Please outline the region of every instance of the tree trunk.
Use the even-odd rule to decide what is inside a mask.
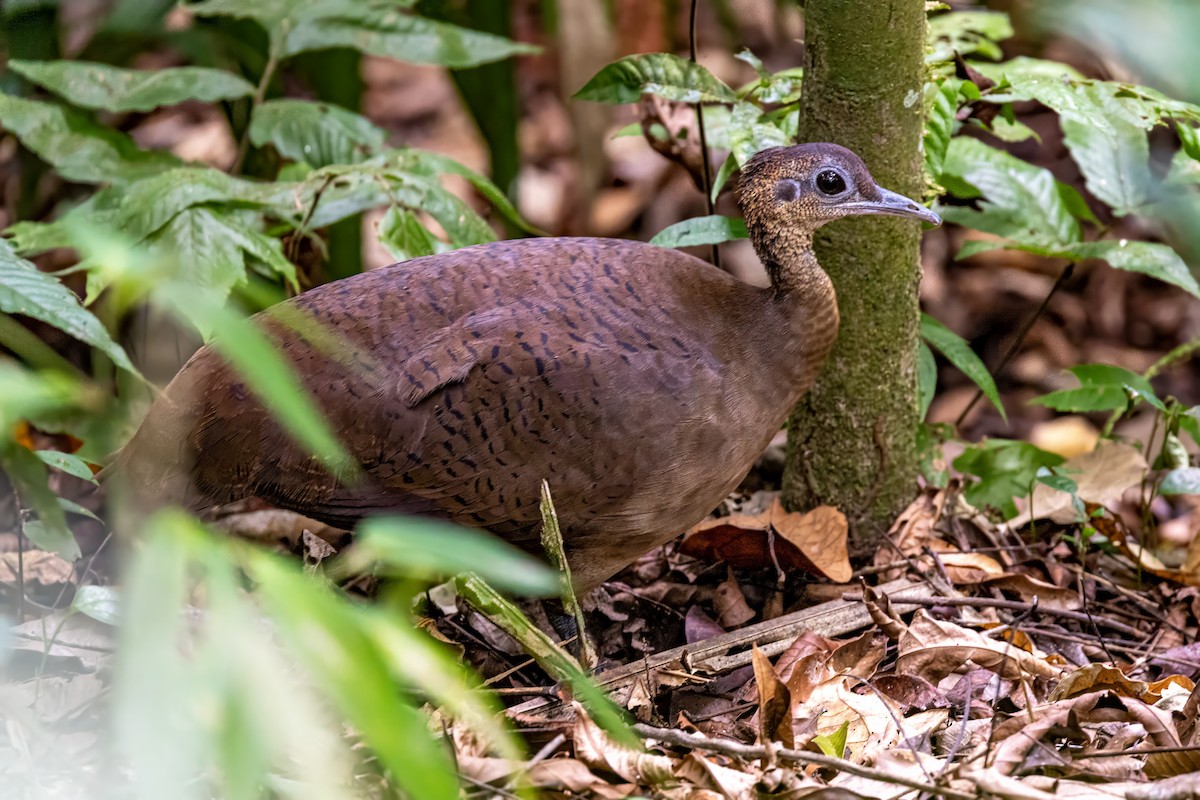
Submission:
[[[818,231],[815,250],[836,288],[841,319],[838,341],[816,386],[805,397],[791,419],[783,492],[784,503],[792,509],[834,504],[850,518],[857,542],[866,542],[882,533],[914,494],[917,465],[915,435],[919,420],[915,370],[918,337],[919,229],[911,220],[862,218],[830,224]],[[922,94],[926,21],[924,0],[807,0],[805,15],[806,56],[799,130],[801,141],[831,141],[845,146],[860,154],[880,186],[917,197],[923,184],[920,145],[923,128]]]

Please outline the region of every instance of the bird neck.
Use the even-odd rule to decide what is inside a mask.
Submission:
[[[761,228],[751,229],[751,239],[771,281],[771,285],[777,295],[793,295],[817,301],[833,298],[833,288],[829,278],[818,262],[813,246],[813,232],[806,230],[789,230],[786,235],[773,234]]]

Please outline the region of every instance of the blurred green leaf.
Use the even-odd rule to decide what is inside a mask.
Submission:
[[[77,611],[97,621],[114,626],[120,622],[120,594],[117,588],[112,586],[84,585],[77,589],[71,604],[72,610]]]
[[[990,439],[966,449],[953,463],[954,469],[977,478],[966,487],[964,495],[968,502],[977,507],[991,506],[1000,509],[1008,519],[1018,513],[1012,498],[1028,494],[1041,469],[1058,466],[1064,462],[1063,458],[1026,442],[997,439]]]
[[[95,476],[87,462],[72,454],[50,450],[39,450],[34,453],[43,463],[50,467],[61,471],[65,473],[92,483],[96,483]]]
[[[967,207],[940,205],[937,210],[946,220],[1026,243],[1058,248],[1081,240],[1079,224],[1064,197],[1059,183],[1047,169],[1035,166],[971,138],[959,136],[950,140],[943,166],[943,172],[960,179],[979,191],[983,197],[978,211]]]
[[[1002,56],[1002,50],[996,43],[1013,36],[1013,29],[1007,14],[997,12],[973,11],[954,11],[930,16],[928,24],[927,39],[930,50],[926,56],[926,63],[944,62],[953,60],[955,53],[964,56],[978,55],[995,60]]]
[[[1200,495],[1200,467],[1184,467],[1172,470],[1165,475],[1159,486],[1159,493],[1169,495],[1185,494],[1194,495]]]
[[[56,553],[65,560],[72,561],[80,557],[80,551],[73,534],[67,524],[66,515],[55,492],[49,487],[46,465],[25,448],[17,445],[10,445],[0,451],[0,463],[25,507],[37,512],[37,521],[26,521],[23,527],[26,537],[39,548]]]
[[[1007,416],[994,381],[989,371],[965,340],[928,315],[921,313],[920,334],[923,339],[938,350],[957,368],[975,383],[996,408],[1003,419],[1007,422]]]
[[[397,518],[372,517],[359,524],[355,543],[348,553],[344,568],[356,572],[366,571],[377,563],[385,573],[418,579],[445,578],[466,571],[477,572],[498,587],[521,594],[533,596],[555,596],[559,590],[558,575],[543,562],[488,533],[419,517]]]
[[[126,183],[179,165],[179,160],[167,153],[141,150],[124,134],[91,121],[81,113],[56,105],[0,94],[0,125],[13,133],[26,147],[55,168],[64,179],[82,183]]]
[[[1121,239],[1117,240],[1105,240],[1077,244],[1059,251],[1059,256],[1073,260],[1102,259],[1114,268],[1141,273],[1181,288],[1195,296],[1200,297],[1200,287],[1192,273],[1177,252],[1168,245],[1142,241]]]
[[[768,119],[758,107],[750,103],[739,102],[733,107],[729,122],[729,135],[731,151],[740,166],[745,164],[753,155],[767,148],[792,144],[791,137]]]
[[[936,393],[938,375],[935,359],[932,352],[923,339],[919,342],[917,364],[919,407],[919,418],[924,421]]]
[[[26,61],[13,59],[7,65],[14,71],[77,106],[112,112],[149,111],[162,106],[170,106],[189,100],[212,102],[241,98],[254,93],[254,86],[242,78],[224,70],[199,67],[179,67],[150,70],[125,69],[98,63],[79,61]]]
[[[391,679],[386,656],[358,622],[350,606],[342,602],[315,580],[301,575],[280,560],[265,553],[255,553],[246,566],[278,627],[279,634],[299,656],[299,667],[310,672],[314,681],[323,689],[369,745],[396,784],[410,797],[455,800],[459,797],[458,780],[447,748],[430,737],[427,718],[402,700]]]
[[[103,352],[118,366],[129,371],[137,372],[122,347],[113,340],[100,322],[59,279],[42,272],[32,263],[16,256],[9,242],[0,238],[0,313],[19,314],[42,321]]]
[[[658,246],[675,248],[702,245],[716,244],[748,237],[748,232],[743,219],[718,215],[713,215],[685,220],[669,226],[658,233],[650,240],[650,244]]]
[[[1150,383],[1145,377],[1120,367],[1104,364],[1076,365],[1069,370],[1080,382],[1080,388],[1055,391],[1033,399],[1030,403],[1049,407],[1062,412],[1111,411],[1125,409],[1129,402],[1129,393],[1144,400],[1159,411],[1165,411],[1165,405],[1156,395]]]
[[[251,141],[257,148],[270,143],[286,158],[307,163],[317,168],[336,163],[357,163],[373,155],[385,145],[388,134],[361,115],[332,104],[286,98],[266,102],[254,109],[249,132]]]
[[[705,102],[731,103],[737,100],[736,93],[702,66],[672,54],[662,53],[646,53],[627,56],[605,66],[574,95],[574,99],[617,104],[636,103],[643,93],[650,93],[673,101],[690,103]]]

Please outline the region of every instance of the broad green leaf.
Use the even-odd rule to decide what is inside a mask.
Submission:
[[[103,623],[114,626],[120,622],[120,592],[115,586],[83,585],[77,589],[71,604],[71,609],[82,613],[90,618]]]
[[[960,80],[948,77],[940,85],[932,83],[932,103],[927,111],[923,144],[926,170],[936,182],[942,172],[947,150],[951,139],[959,123],[956,118]]]
[[[433,520],[416,518],[377,518],[366,519],[357,529],[357,538],[347,557],[347,568],[357,571],[365,571],[378,561],[385,573],[424,581],[430,578],[446,578],[465,571],[477,572],[496,587],[530,596],[555,596],[559,588],[557,573],[542,562],[488,533]]]
[[[1003,419],[1007,422],[1007,416],[993,379],[986,367],[965,340],[925,313],[921,314],[920,333],[923,339],[939,351],[957,368],[975,383],[996,408]]]
[[[386,2],[362,3],[343,3],[343,12],[324,18],[304,18],[284,38],[282,55],[289,56],[308,51],[340,47],[352,48],[367,54],[418,64],[430,64],[456,69],[473,67],[506,59],[514,56],[536,54],[541,48],[491,34],[421,17],[396,10],[396,4]]]
[[[82,459],[72,454],[50,450],[39,450],[34,453],[40,460],[48,466],[73,476],[96,484],[95,476],[90,466]]]
[[[7,65],[14,71],[77,106],[113,112],[136,111],[149,111],[161,106],[170,106],[189,100],[212,102],[235,99],[251,95],[254,91],[253,85],[237,75],[222,70],[200,67],[180,67],[150,70],[124,69],[98,63],[79,61],[30,61],[14,59]]]
[[[67,523],[65,511],[59,503],[59,498],[49,486],[47,466],[30,451],[18,445],[10,445],[0,450],[0,463],[25,507],[37,512],[37,520],[27,522],[23,527],[24,533],[33,544],[45,550],[57,553],[65,560],[72,561],[80,557],[80,549]]]
[[[115,130],[94,123],[80,113],[57,105],[0,94],[0,125],[13,133],[26,147],[55,168],[64,179],[82,183],[125,183],[158,173],[180,164],[179,160],[167,153],[140,150],[128,136]]]
[[[16,256],[7,240],[0,239],[0,312],[23,315],[44,322],[101,351],[120,367],[127,370],[136,371],[122,347],[113,340],[100,322],[59,279],[42,272],[30,262]]]
[[[393,206],[385,214],[379,224],[378,233],[379,240],[397,261],[404,261],[419,257],[431,255],[437,252],[440,243],[421,223],[416,214],[406,209]]]
[[[1062,257],[1074,260],[1102,259],[1115,268],[1144,274],[1179,287],[1200,298],[1200,287],[1192,273],[1179,255],[1168,245],[1142,241],[1121,239],[1117,240],[1106,240],[1076,244],[1059,252]]]
[[[373,155],[384,146],[388,134],[361,115],[332,104],[293,99],[279,99],[265,102],[253,111],[249,135],[254,146],[261,147],[270,142],[285,158],[307,163],[318,168],[337,163],[355,163]]]
[[[1179,494],[1200,495],[1200,467],[1185,467],[1172,470],[1166,474],[1159,486],[1160,494],[1174,495]]]
[[[1041,469],[1058,466],[1064,462],[1063,458],[1026,442],[997,439],[990,439],[966,449],[954,462],[954,467],[960,472],[977,477],[966,488],[964,495],[968,502],[978,507],[992,506],[1000,509],[1008,519],[1018,513],[1012,498],[1028,494]]]
[[[650,244],[673,248],[715,244],[734,240],[748,238],[748,232],[743,219],[717,215],[713,215],[685,220],[669,226],[658,233],[650,240]]]
[[[924,421],[936,393],[937,381],[937,366],[932,352],[925,341],[919,341],[917,366],[919,405],[919,418]]]
[[[757,106],[744,102],[739,102],[733,107],[729,123],[729,135],[731,151],[740,166],[745,164],[753,155],[767,148],[792,144],[792,139],[784,131],[770,122]]]
[[[457,175],[465,179],[509,221],[524,231],[537,235],[545,235],[521,216],[519,212],[502,190],[483,174],[459,162],[444,155],[414,148],[401,148],[385,154],[388,161],[401,171],[418,174],[430,178],[438,178],[445,175]]]
[[[703,67],[672,54],[662,53],[647,53],[627,56],[604,67],[574,95],[575,99],[618,104],[636,103],[643,93],[650,93],[672,101],[691,103],[704,102],[731,103],[737,100],[735,92]]]
[[[12,445],[15,426],[26,419],[54,419],[77,409],[94,410],[102,396],[98,388],[80,383],[64,372],[31,370],[6,357],[0,356],[0,414],[0,452]]]
[[[256,205],[265,192],[288,195],[288,187],[279,185],[267,186],[231,176],[219,170],[206,167],[180,167],[132,183],[125,188],[116,213],[111,218],[111,224],[136,243],[156,232],[183,211],[202,204],[217,203]],[[298,214],[294,207],[291,213]]]
[[[1030,403],[1048,407],[1064,412],[1112,411],[1125,409],[1128,405],[1130,392],[1160,411],[1165,411],[1165,405],[1155,394],[1151,385],[1145,377],[1120,367],[1104,364],[1088,364],[1071,367],[1069,371],[1080,381],[1080,388],[1055,391],[1033,399]]]
[[[846,757],[846,748],[848,737],[849,721],[845,721],[833,734],[822,734],[814,737],[813,741],[824,754],[832,758],[842,759]]]
[[[1079,242],[1081,235],[1079,224],[1063,196],[1058,183],[1049,170],[1035,166],[971,138],[959,136],[951,139],[942,169],[945,174],[957,177],[979,191],[984,198],[978,211],[958,206],[939,206],[938,211],[947,220],[1029,244],[1059,247]]]
[[[258,592],[276,623],[278,634],[299,657],[297,662],[328,695],[370,747],[397,786],[409,797],[457,800],[459,791],[455,768],[446,747],[429,736],[427,718],[401,698],[393,682],[386,657],[375,640],[365,631],[351,605],[340,600],[320,582],[300,574],[287,563],[263,553],[255,553],[248,566],[249,575],[258,583]]]
[[[986,58],[999,59],[1002,55],[1002,50],[996,43],[1013,36],[1013,29],[1007,14],[987,11],[954,11],[930,16],[928,24],[927,39],[930,50],[926,56],[926,63],[939,63],[953,60],[955,53],[964,56],[977,54]]]
[[[199,16],[230,16],[256,20],[266,29],[279,56],[284,58],[308,51],[340,47],[352,48],[364,53],[415,63],[433,64],[454,68],[472,67],[523,54],[538,53],[540,48],[490,34],[420,17],[403,11],[416,3],[409,0],[265,0],[248,3],[240,0],[206,0],[187,7]]]

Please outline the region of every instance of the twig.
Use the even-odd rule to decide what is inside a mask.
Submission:
[[[702,161],[704,192],[707,214],[711,217],[714,213],[714,203],[712,197],[712,181],[710,159],[703,116],[703,102],[697,101],[695,105]],[[689,45],[690,59],[693,64],[697,63],[696,41],[697,37],[697,10],[698,0],[691,0],[689,23]],[[721,265],[718,245],[714,243],[711,247],[711,261],[718,269]]]
[[[264,101],[266,92],[277,68],[279,59],[280,36],[272,36],[267,61],[265,65],[251,102],[250,112],[240,140],[234,164],[231,168],[230,174],[235,175],[241,174],[250,146],[250,130],[254,112]]]
[[[998,608],[1023,613],[1029,612],[1033,607],[1030,603],[990,598],[954,597],[905,597],[903,602],[908,604],[932,607],[939,606],[961,606],[981,608]],[[1058,609],[1039,605],[1036,610],[1039,615],[1054,616],[1073,620],[1089,626],[1094,622],[1087,614],[1063,609]],[[1144,633],[1122,623],[1104,618],[1100,623],[1107,627],[1136,638],[1146,638]],[[845,594],[842,599],[850,599],[855,595]]]
[[[728,740],[711,738],[678,730],[659,728],[639,723],[633,726],[633,731],[641,737],[680,747],[724,754],[748,760],[759,760],[773,757],[779,760],[839,771],[865,778],[906,787],[951,800],[975,800],[974,794],[937,786],[918,780],[859,765],[851,761],[819,754],[788,749],[778,749],[748,745]]]
[[[1077,262],[1070,262],[1059,275],[1052,287],[1037,309],[1025,322],[1010,346],[995,367],[989,371],[994,375],[1000,374],[1016,353],[1030,331],[1032,327],[1045,311],[1053,297],[1073,274]],[[968,414],[983,396],[983,390],[978,388],[972,399],[959,415],[954,424],[956,430],[960,427]]]

